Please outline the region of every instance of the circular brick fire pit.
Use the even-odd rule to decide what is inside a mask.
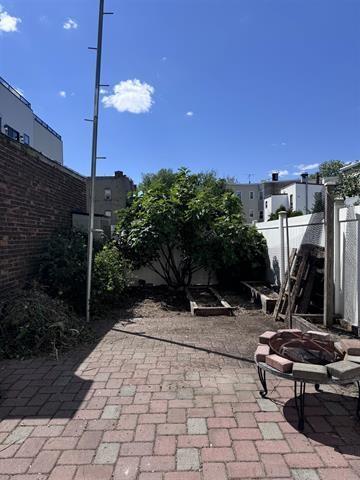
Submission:
[[[264,332],[259,338],[260,343],[255,353],[255,359],[262,388],[260,395],[265,398],[268,394],[266,379],[267,372],[279,377],[294,381],[294,393],[295,403],[298,415],[298,428],[301,432],[304,428],[304,398],[307,383],[314,384],[317,392],[322,384],[339,384],[343,385],[356,383],[359,392],[356,413],[360,419],[360,340],[350,340],[334,343],[329,334],[311,331],[304,333],[295,329],[284,329],[277,332]]]

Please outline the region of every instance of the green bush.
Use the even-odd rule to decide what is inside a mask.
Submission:
[[[87,248],[87,235],[79,231],[69,230],[70,231],[56,233],[50,240],[48,244],[46,253],[42,256],[39,273],[39,281],[45,286],[47,291],[51,296],[60,298],[65,300],[74,307],[77,311],[81,311],[84,307],[86,294],[86,270]]]
[[[35,355],[53,353],[56,357],[60,352],[75,346],[79,343],[91,339],[91,332],[88,326],[81,321],[69,308],[63,301],[52,298],[36,287],[29,290],[20,290],[0,304],[0,358],[22,358]]]
[[[104,248],[95,255],[93,275],[93,306],[97,306],[106,303],[115,303],[119,300],[121,295],[127,287],[129,282],[129,266],[121,254],[116,246],[112,244],[104,245]]]
[[[64,232],[57,233],[49,242],[46,254],[42,258],[39,273],[39,280],[46,290],[52,297],[64,299],[79,313],[83,313],[85,308],[86,294],[87,248],[87,234],[77,231],[71,230]],[[94,259],[92,283],[92,308],[96,310],[100,305],[115,301],[119,295],[128,285],[128,268],[119,251],[113,247],[112,243],[103,246],[97,242],[94,246]]]
[[[204,269],[208,272],[216,272],[238,265],[245,256],[244,251],[252,260],[242,268],[251,268],[254,263],[253,259],[258,257],[258,244],[264,242],[263,236],[245,224],[240,199],[231,191],[227,190],[225,181],[216,177],[213,172],[194,174],[182,167],[177,173],[167,170],[161,170],[156,174],[146,175],[142,184],[132,196],[128,207],[119,212],[119,222],[116,228],[118,248],[127,259],[132,262],[134,269],[144,265],[159,275],[170,287],[181,289],[192,283],[194,273]]]

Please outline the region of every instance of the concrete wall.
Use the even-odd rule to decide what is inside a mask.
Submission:
[[[46,249],[48,240],[58,229],[72,226],[72,212],[86,210],[86,183],[84,177],[44,157],[29,147],[12,140],[0,133],[0,296],[10,292],[15,288],[23,286],[37,272],[40,258]]]

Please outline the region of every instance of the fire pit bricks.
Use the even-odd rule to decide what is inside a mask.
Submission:
[[[345,384],[356,383],[358,390],[358,396],[356,414],[360,420],[360,340],[347,339],[334,343],[328,333],[309,331],[303,334],[299,329],[282,329],[277,332],[271,331],[264,332],[259,338],[259,344],[254,354],[260,382],[263,388],[259,393],[264,399],[268,394],[266,372],[294,381],[294,394],[295,404],[298,415],[298,430],[303,432],[305,419],[304,409],[306,384],[311,383],[315,384],[315,388],[318,392],[321,384]]]
[[[304,334],[298,329],[281,329],[277,331],[267,331],[259,336],[259,344],[255,352],[255,359],[256,363],[262,362],[283,373],[293,373],[294,379],[307,381],[308,380],[321,383],[325,383],[329,376],[342,380],[350,380],[360,376],[360,340],[352,339],[345,339],[335,343],[335,349],[344,354],[345,356],[344,360],[332,362],[325,366],[314,363],[299,362],[295,362],[279,354],[271,349],[271,341],[280,334],[288,334],[291,340],[291,333],[295,337],[308,338],[312,340],[317,340],[322,343],[331,344],[330,334],[325,332],[309,331]]]

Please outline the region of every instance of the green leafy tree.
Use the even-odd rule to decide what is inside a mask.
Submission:
[[[171,287],[182,287],[190,284],[194,273],[203,268],[209,271],[215,271],[227,265],[235,264],[238,260],[236,250],[242,240],[250,242],[256,239],[264,247],[263,237],[248,226],[244,225],[241,204],[237,196],[232,192],[227,190],[225,180],[217,178],[213,172],[192,174],[184,167],[177,172],[167,171],[166,175],[158,174],[146,177],[147,179],[133,195],[129,207],[119,212],[119,222],[116,228],[118,246],[125,257],[131,260],[133,267],[147,266],[161,277]],[[251,230],[247,238],[244,232]]]
[[[325,208],[325,204],[324,199],[322,192],[316,192],[314,195],[314,202],[312,210],[312,213],[316,213],[323,212]]]
[[[339,183],[337,187],[337,192],[340,196],[344,198],[349,197],[355,197],[360,196],[360,171],[354,171],[356,172],[342,173],[339,176]]]
[[[279,217],[279,213],[286,210],[288,218],[289,217],[294,217],[303,215],[303,213],[304,212],[290,209],[287,209],[282,205],[272,213],[269,216],[269,220],[277,220]]]
[[[320,174],[322,178],[328,177],[335,176],[339,175],[340,171],[340,169],[346,164],[340,160],[330,160],[324,162],[320,164],[319,169]]]

